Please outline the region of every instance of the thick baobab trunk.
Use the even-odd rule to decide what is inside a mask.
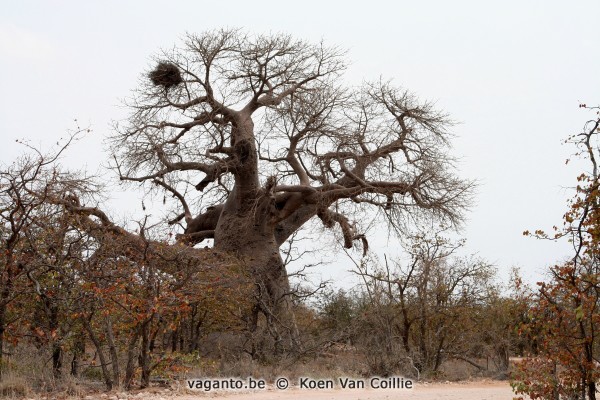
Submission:
[[[268,178],[265,187],[261,187],[258,170],[258,155],[255,142],[253,122],[249,113],[241,112],[234,116],[230,153],[233,174],[235,178],[235,184],[225,203],[212,208],[189,223],[185,234],[193,234],[197,231],[207,231],[214,220],[213,231],[216,249],[236,255],[244,264],[253,278],[256,288],[255,303],[251,315],[247,316],[248,325],[255,338],[262,342],[258,330],[260,313],[265,317],[265,327],[272,340],[266,340],[272,344],[272,351],[277,354],[290,352],[295,344],[294,326],[289,297],[290,287],[286,270],[279,251],[279,243],[276,237],[276,228],[279,216],[279,209],[276,203],[273,189],[276,184],[275,177]],[[261,352],[269,353],[269,349],[263,348]]]
[[[275,223],[273,219],[274,197],[264,188],[259,187],[258,158],[254,135],[254,125],[250,114],[241,113],[235,124],[233,148],[237,159],[237,166],[234,173],[235,179],[235,187],[225,203],[215,231],[215,245],[222,250],[236,253],[247,265],[255,279],[256,289],[256,299],[255,314],[251,320],[256,321],[258,311],[265,315],[267,328],[275,341],[274,346],[275,353],[291,350],[293,343],[291,309],[289,299],[290,286],[285,268],[279,250],[279,246],[275,237]]]
[[[255,281],[256,291],[254,314],[249,317],[251,331],[256,330],[259,312],[264,315],[267,329],[274,342],[274,353],[282,353],[291,351],[295,343],[294,327],[289,297],[290,289],[287,273],[280,254],[273,225],[268,220],[269,216],[268,207],[260,207],[261,199],[243,199],[242,202],[252,202],[254,206],[245,207],[241,203],[234,192],[225,205],[215,232],[215,247],[220,250],[236,254],[248,268]]]

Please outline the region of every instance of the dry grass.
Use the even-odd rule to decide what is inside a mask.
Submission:
[[[13,375],[5,375],[0,383],[0,397],[10,399],[19,399],[27,396],[32,392],[26,380],[20,377],[17,377]]]
[[[272,364],[259,362],[247,356],[227,357],[192,355],[182,356],[181,365],[187,367],[174,375],[160,375],[160,379],[153,379],[151,388],[142,392],[147,394],[157,390],[164,397],[195,394],[186,390],[186,380],[210,377],[231,377],[264,379],[271,384],[280,376],[285,376],[293,382],[304,376],[320,379],[335,379],[342,376],[359,377],[371,376],[370,366],[364,354],[352,346],[342,345],[327,346],[317,357],[308,357],[298,360],[285,359]],[[95,374],[86,373],[77,378],[68,375],[68,370],[65,365],[64,377],[60,379],[53,378],[48,363],[49,357],[33,347],[23,346],[7,360],[7,369],[0,387],[0,397],[12,399],[28,397],[55,398],[84,398],[91,395],[101,396],[104,391],[104,386],[98,368],[87,368]],[[436,376],[420,376],[421,380],[456,381],[479,380],[483,378],[503,379],[490,363],[488,371],[482,371],[463,361],[447,361]],[[397,371],[393,373],[411,378],[410,371]],[[139,393],[135,390],[127,394],[127,398],[136,398]],[[485,360],[477,360],[480,365],[487,365]]]

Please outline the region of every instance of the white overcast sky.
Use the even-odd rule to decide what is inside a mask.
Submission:
[[[252,33],[284,32],[311,41],[321,41],[347,49],[350,66],[347,75],[348,83],[387,78],[425,98],[434,101],[460,123],[455,128],[454,154],[460,157],[460,175],[480,181],[476,202],[463,231],[469,249],[498,266],[501,278],[506,279],[511,266],[519,266],[530,281],[539,280],[546,266],[569,255],[568,243],[541,242],[521,236],[525,229],[549,228],[561,221],[575,176],[579,173],[577,164],[565,166],[565,160],[575,149],[561,143],[568,135],[578,132],[591,115],[577,108],[579,103],[600,104],[599,0],[557,1],[481,1],[241,1],[54,1],[0,0],[0,160],[7,164],[23,150],[13,140],[27,137],[33,145],[49,146],[74,126],[73,119],[93,128],[93,133],[74,148],[65,162],[73,167],[95,171],[106,158],[101,140],[110,132],[111,121],[121,119],[125,112],[119,102],[131,92],[154,52],[177,44],[184,33],[224,27],[241,27]],[[350,279],[342,262],[329,267],[338,283]],[[124,216],[127,207],[139,214],[139,201],[132,200],[117,212]],[[384,252],[386,243],[379,243],[379,250]]]

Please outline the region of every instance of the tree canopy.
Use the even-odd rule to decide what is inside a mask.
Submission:
[[[363,238],[351,218],[354,213],[371,208],[379,209],[393,226],[427,215],[455,223],[460,221],[471,194],[472,183],[456,177],[453,157],[448,154],[451,122],[446,114],[435,109],[432,103],[420,101],[408,91],[381,80],[352,87],[344,86],[343,73],[346,68],[343,50],[322,44],[310,44],[285,35],[251,36],[237,30],[222,30],[187,36],[182,46],[156,56],[158,65],[140,85],[128,103],[131,113],[127,120],[120,123],[111,139],[116,164],[122,180],[149,183],[149,187],[172,194],[174,199],[172,224],[184,219],[185,239],[193,244],[214,236],[218,247],[235,228],[219,217],[224,205],[226,213],[255,214],[275,236],[278,246],[314,216],[318,216],[326,227],[339,226],[346,247],[351,247],[354,240]]]

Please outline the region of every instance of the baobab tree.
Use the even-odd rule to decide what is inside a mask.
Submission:
[[[367,240],[353,215],[369,209],[397,229],[412,219],[433,218],[454,224],[459,223],[470,198],[472,183],[457,177],[449,152],[449,118],[427,102],[421,102],[409,92],[382,81],[349,88],[343,85],[344,52],[335,47],[303,42],[285,35],[253,36],[237,30],[219,30],[196,35],[188,34],[180,47],[161,53],[127,104],[132,112],[127,119],[118,123],[110,140],[115,167],[122,181],[143,182],[149,190],[166,193],[165,199],[174,199],[169,224],[182,226],[177,241],[192,246],[213,238],[215,249],[236,254],[256,278],[257,302],[250,323],[254,325],[262,312],[270,326],[287,327],[287,296],[290,291],[287,274],[280,254],[280,245],[316,216],[330,232],[340,232],[345,247],[350,248],[357,244],[366,251]],[[284,333],[275,336],[284,347]]]

